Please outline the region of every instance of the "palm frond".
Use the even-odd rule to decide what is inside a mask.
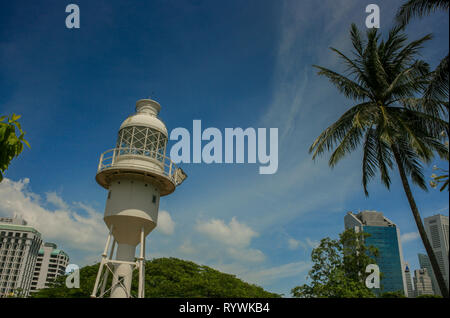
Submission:
[[[428,82],[426,77],[430,74],[428,63],[418,60],[413,63],[409,68],[405,69],[399,73],[397,75],[390,84],[388,88],[384,92],[383,100],[395,99],[408,97],[415,93],[419,92],[425,88]]]
[[[433,157],[432,151],[427,145],[424,141],[423,138],[429,137],[426,131],[421,130],[418,122],[416,118],[409,117],[407,121],[406,118],[401,118],[407,116],[396,116],[395,118],[398,124],[399,130],[403,133],[401,137],[404,141],[418,156],[422,160],[429,163]],[[401,138],[396,138],[396,141],[400,139]]]
[[[354,48],[355,48],[357,54],[357,56],[358,54],[361,59],[364,53],[364,48],[365,44],[364,40],[362,40],[361,34],[355,23],[352,23],[350,33],[352,43]]]
[[[363,66],[361,62],[361,61],[356,60],[352,60],[338,50],[332,47],[330,49],[334,52],[338,54],[344,61],[347,66],[346,72],[349,72],[349,75],[355,75],[357,79],[357,83],[366,89],[368,88],[364,87],[364,86],[367,81],[367,79],[366,75],[363,70]]]
[[[364,65],[367,76],[368,81],[367,86],[371,88],[371,93],[374,99],[380,99],[382,91],[389,86],[383,64],[378,53],[377,43],[379,38],[379,34],[377,33],[376,29],[372,29],[367,32],[368,43],[363,56],[364,60]]]
[[[347,97],[357,100],[363,100],[366,98],[370,98],[370,93],[366,89],[350,79],[345,76],[320,66],[314,65],[312,66],[319,69],[318,75],[326,76],[338,89],[342,93]]]
[[[435,115],[448,116],[449,109],[448,107],[448,103],[436,103],[436,101],[448,101],[449,97],[449,55],[447,55],[440,63],[432,73],[430,79],[429,84],[424,93],[423,99],[424,97],[423,111],[427,113]]]
[[[441,132],[443,131],[447,132],[447,136],[449,133],[449,125],[448,121],[441,119],[441,117],[432,115],[421,111],[422,105],[424,103],[423,98],[409,98],[407,99],[401,99],[400,101],[403,106],[402,108],[395,107],[391,109],[392,112],[405,113],[407,112],[411,119],[409,119],[410,121],[414,120],[417,126],[420,126],[421,131],[426,131],[428,136],[431,138],[434,138],[438,140],[442,139]]]
[[[384,64],[388,66],[394,60],[397,55],[399,50],[404,46],[404,44],[407,40],[406,34],[399,32],[403,29],[399,27],[395,27],[390,30],[388,38],[384,46],[384,49],[379,51],[380,56]]]
[[[371,114],[376,106],[373,102],[366,102],[354,106],[344,113],[336,122],[331,125],[320,134],[309,148],[309,153],[313,153],[313,159],[315,159],[325,151],[329,151],[334,148],[335,145],[341,142],[348,132],[354,125],[355,121],[355,115],[356,115],[363,110],[369,114]]]
[[[411,179],[413,182],[427,192],[427,184],[424,177],[423,172],[423,168],[419,157],[416,152],[412,149],[406,139],[398,139],[395,146],[397,149],[401,158],[406,174],[411,177]]]
[[[381,126],[377,126],[376,133],[376,152],[377,156],[378,166],[380,170],[380,174],[381,180],[385,186],[389,189],[390,188],[391,180],[389,174],[389,169],[393,168],[392,154],[390,150],[390,143],[386,142],[383,136],[383,131],[381,130]]]
[[[378,168],[378,161],[376,153],[376,136],[374,127],[367,130],[363,147],[362,175],[362,180],[364,192],[367,197],[369,195],[367,187],[369,182],[375,175]]]
[[[409,23],[410,19],[414,17],[421,17],[437,10],[449,10],[449,0],[409,0],[399,8],[395,18],[398,25],[403,26]]]
[[[363,137],[363,132],[361,128],[354,124],[351,128],[345,135],[330,157],[329,162],[329,166],[333,168],[339,161],[341,159],[347,154],[353,151],[359,146],[362,135]]]
[[[400,72],[410,63],[414,62],[419,51],[423,48],[423,44],[428,41],[432,39],[432,34],[428,34],[423,37],[417,40],[411,42],[407,45],[403,47],[403,49],[396,54],[389,69],[393,71],[393,74]]]

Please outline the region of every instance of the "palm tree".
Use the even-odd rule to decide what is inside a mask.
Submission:
[[[355,150],[362,144],[363,155],[362,162],[362,182],[365,194],[368,196],[367,184],[379,170],[382,183],[389,189],[391,182],[390,173],[395,163],[398,171],[420,235],[433,267],[443,296],[448,297],[448,291],[426,233],[408,181],[408,177],[423,190],[428,189],[423,175],[421,161],[429,164],[436,152],[440,157],[446,157],[447,149],[441,142],[440,132],[444,130],[448,132],[448,123],[437,116],[423,111],[423,99],[415,97],[424,91],[432,75],[428,64],[415,58],[423,43],[431,39],[431,34],[406,44],[407,38],[401,31],[401,27],[394,28],[390,31],[387,41],[381,40],[377,29],[372,29],[367,32],[367,40],[363,40],[357,26],[352,24],[350,33],[354,51],[354,58],[349,58],[338,50],[331,48],[344,62],[347,68],[344,75],[320,66],[313,65],[319,70],[318,74],[327,77],[345,96],[358,102],[347,111],[333,124],[323,131],[308,150],[313,154],[313,159],[327,151],[334,150],[329,160],[329,164],[332,168],[347,154]]]

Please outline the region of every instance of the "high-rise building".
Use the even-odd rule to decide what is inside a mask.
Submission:
[[[375,293],[402,291],[407,296],[408,294],[407,282],[405,276],[402,251],[400,239],[400,233],[398,227],[390,220],[384,216],[382,212],[370,211],[363,211],[357,214],[350,212],[344,217],[345,228],[348,229],[350,228],[370,234],[365,240],[365,244],[368,246],[372,245],[378,249],[379,254],[376,259],[376,263],[379,267],[381,274],[380,289],[374,289]]]
[[[46,242],[41,247],[39,251],[33,276],[31,286],[31,292],[34,292],[40,289],[48,287],[49,283],[53,282],[58,276],[65,274],[65,270],[69,262],[69,256],[63,251],[57,248],[57,244]]]
[[[407,288],[407,297],[412,298],[414,297],[414,291],[413,284],[409,267],[409,265],[406,261],[405,265],[404,270],[406,282]]]
[[[37,230],[32,227],[27,225],[26,221],[15,215],[13,218],[0,217],[0,297],[6,297],[14,295],[18,295],[27,297],[29,295],[33,273],[40,246],[42,242],[41,235]]]
[[[423,268],[414,271],[415,275],[414,278],[415,296],[428,295],[432,295],[433,293],[431,281],[431,279],[428,273],[427,269]]]
[[[444,278],[447,288],[449,287],[449,220],[448,216],[438,214],[430,217],[424,218],[424,225],[426,233],[432,247],[434,253],[437,259],[438,264],[441,272]]]
[[[418,256],[420,267],[420,268],[424,268],[427,269],[427,272],[430,277],[432,285],[433,294],[438,295],[442,295],[438,286],[437,281],[434,274],[429,258],[426,254],[423,254],[419,253]]]

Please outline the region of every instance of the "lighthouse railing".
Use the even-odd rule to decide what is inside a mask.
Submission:
[[[162,171],[164,176],[168,177],[177,185],[182,182],[179,177],[180,173],[180,169],[176,165],[170,158],[156,151],[152,151],[147,149],[133,148],[114,148],[104,152],[101,154],[97,171],[99,172],[105,169],[113,167],[120,157],[133,157],[137,159],[143,159],[148,160],[155,163],[159,165],[163,168]]]

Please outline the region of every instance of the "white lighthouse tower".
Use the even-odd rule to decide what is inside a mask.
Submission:
[[[91,297],[102,297],[110,292],[110,298],[125,298],[130,297],[133,269],[139,269],[138,298],[144,298],[144,290],[145,238],[157,225],[159,203],[160,197],[173,193],[175,188],[185,180],[186,174],[179,168],[165,155],[168,135],[166,126],[157,116],[161,108],[159,103],[150,99],[141,99],[136,102],[136,113],[128,117],[120,126],[116,148],[104,152],[101,156],[95,180],[103,187],[108,190],[108,194],[104,216],[104,220],[109,230],[108,237]],[[135,258],[136,246],[140,244],[139,256]],[[112,273],[111,285],[108,284],[108,273]]]

